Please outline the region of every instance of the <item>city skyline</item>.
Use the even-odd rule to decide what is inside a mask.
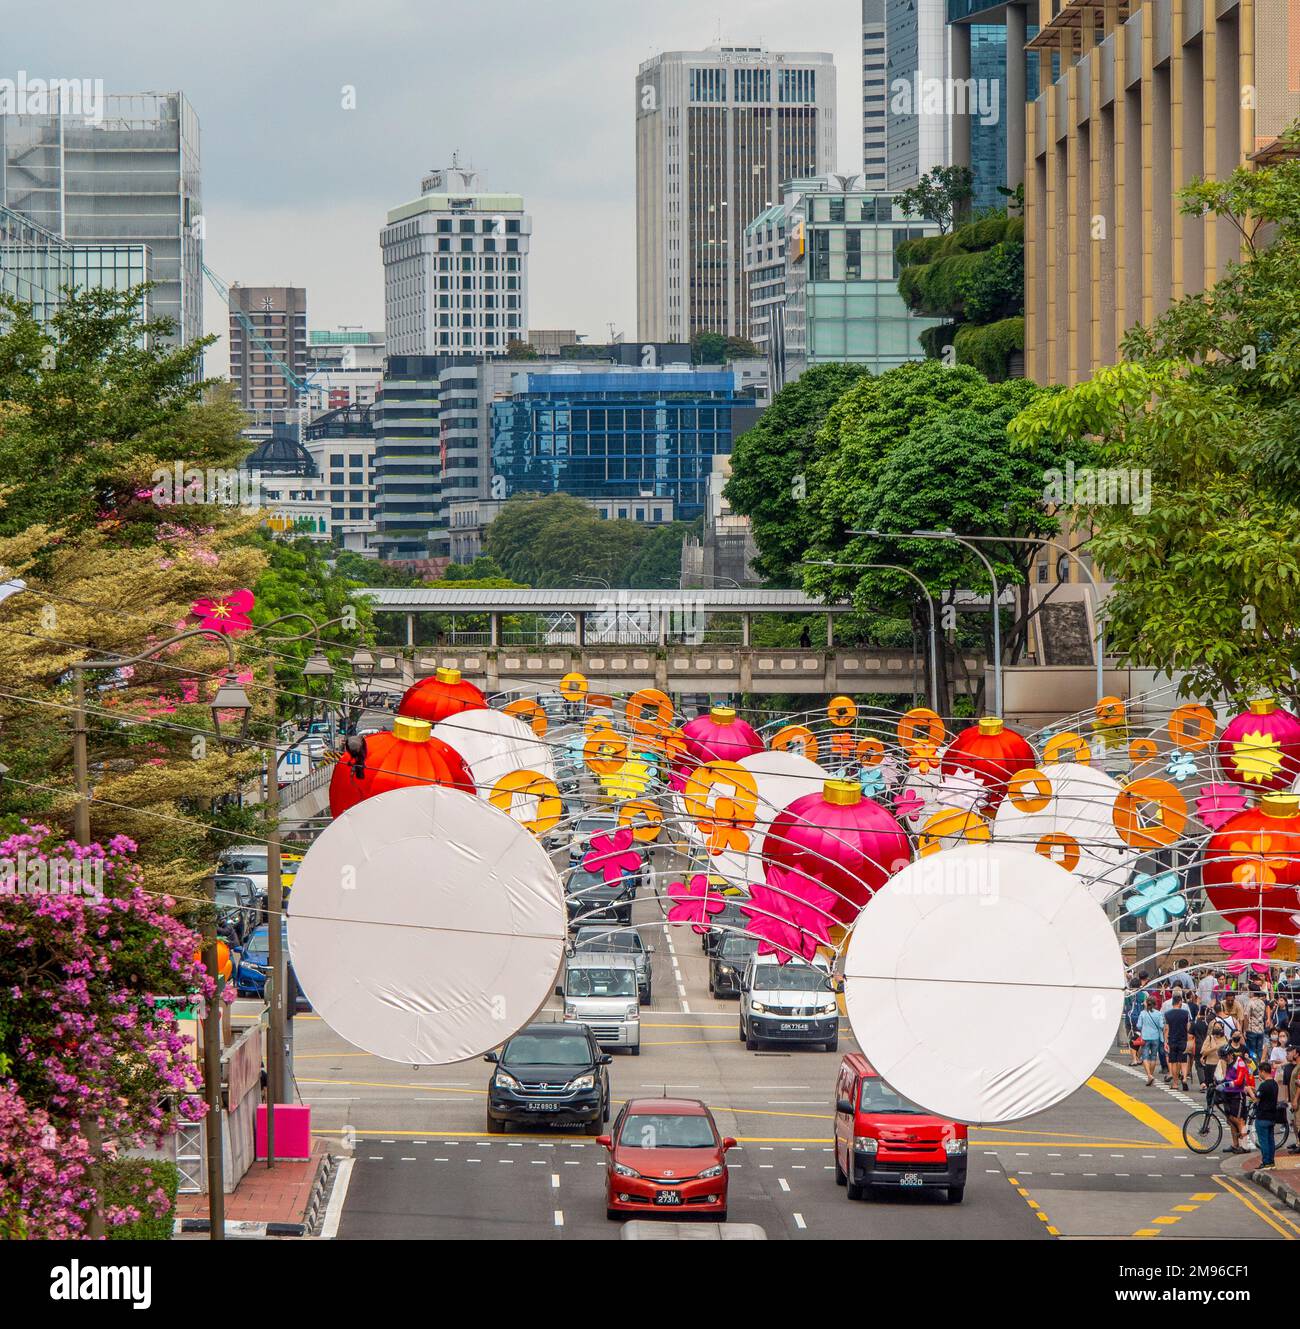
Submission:
[[[628,89],[640,63],[663,50],[703,48],[718,40],[833,53],[840,76],[837,118],[849,126],[860,119],[860,0],[839,0],[805,11],[771,0],[720,0],[705,12],[681,0],[626,13],[579,0],[542,10],[511,0],[484,11],[434,12],[409,0],[382,0],[359,26],[352,8],[286,4],[270,12],[245,1],[188,19],[183,43],[177,41],[174,12],[154,0],[141,0],[129,32],[93,5],[71,0],[62,32],[31,33],[8,75],[102,79],[106,92],[177,88],[187,95],[201,123],[206,263],[228,283],[305,286],[311,294],[312,327],[383,326],[383,274],[377,234],[394,202],[416,196],[420,176],[459,150],[489,188],[523,194],[536,221],[530,318],[538,327],[573,327],[594,341],[608,337],[608,323],[635,337],[635,130]],[[205,327],[221,338],[208,354],[208,373],[225,373],[227,311],[210,287],[205,293]],[[838,170],[860,171],[860,140],[853,132],[840,137]],[[435,53],[449,49],[484,52],[482,61],[441,62]],[[288,66],[279,58],[282,41],[292,41],[300,57]],[[341,109],[344,85],[355,87],[355,111]],[[550,124],[554,137],[539,141],[536,128]]]

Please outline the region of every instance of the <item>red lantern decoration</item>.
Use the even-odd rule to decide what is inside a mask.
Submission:
[[[407,690],[398,708],[400,714],[428,721],[431,725],[458,713],[470,710],[487,709],[487,701],[481,690],[463,678],[459,670],[438,668],[433,676],[419,680]]]
[[[968,727],[955,737],[943,754],[940,764],[940,775],[953,775],[962,772],[974,775],[989,790],[983,803],[987,812],[993,814],[1006,794],[1008,783],[1019,771],[1036,767],[1037,760],[1029,743],[1017,732],[1006,727],[999,717],[984,717],[974,726]]]
[[[849,927],[869,898],[891,876],[912,860],[911,844],[904,829],[889,811],[863,796],[860,786],[854,781],[830,780],[819,791],[797,798],[774,819],[760,849],[764,861],[821,885],[834,892],[835,902],[827,908],[837,922]]]
[[[1209,839],[1201,876],[1211,905],[1234,927],[1244,915],[1254,919],[1261,934],[1294,935],[1300,930],[1292,917],[1300,912],[1300,796],[1284,794],[1266,794],[1257,806],[1237,812]]]
[[[1273,791],[1290,789],[1300,775],[1300,720],[1269,697],[1251,702],[1248,710],[1234,717],[1226,726],[1217,743],[1218,762],[1226,778],[1254,790]]]
[[[331,814],[336,817],[364,799],[401,787],[434,784],[457,788],[471,794],[477,792],[473,780],[460,755],[448,744],[432,735],[429,721],[400,715],[395,718],[393,730],[368,735],[360,740],[361,754],[359,760],[349,753],[340,758],[331,777],[329,793]]]
[[[698,716],[681,728],[684,754],[673,762],[671,786],[674,790],[682,789],[691,772],[699,766],[721,760],[736,762],[764,749],[762,740],[748,723],[738,717],[733,708],[714,706],[707,715]]]

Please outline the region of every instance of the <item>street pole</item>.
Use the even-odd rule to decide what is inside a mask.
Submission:
[[[84,672],[74,668],[74,722],[73,745],[74,771],[77,795],[74,817],[74,832],[77,843],[84,847],[90,845],[89,783]]]
[[[274,1109],[284,1098],[285,1021],[282,944],[283,885],[279,821],[278,752],[279,734],[277,720],[277,701],[273,661],[269,673],[268,690],[272,721],[272,740],[267,767],[266,810],[268,822],[268,971],[267,978],[270,1045],[268,1049],[267,1169],[274,1166]]]
[[[224,1168],[221,1122],[222,1114],[220,1073],[221,1029],[221,1000],[224,981],[220,973],[216,927],[216,877],[208,878],[209,910],[205,910],[203,964],[214,984],[213,995],[207,999],[204,1021],[204,1087],[207,1110],[205,1119],[210,1240],[225,1240]]]

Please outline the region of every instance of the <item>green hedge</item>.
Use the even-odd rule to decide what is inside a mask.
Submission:
[[[986,250],[1001,242],[1023,241],[1024,222],[1022,217],[993,214],[962,226],[947,235],[926,237],[902,242],[896,249],[899,263],[904,266],[927,264],[952,255]]]
[[[100,1211],[105,1214],[113,1206],[130,1206],[140,1211],[141,1217],[133,1222],[121,1225],[106,1225],[106,1234],[109,1240],[167,1240],[172,1238],[179,1180],[178,1168],[169,1161],[126,1158],[106,1163],[101,1170]],[[168,1207],[164,1216],[155,1218],[153,1207],[145,1197],[157,1187],[161,1187],[168,1199]]]
[[[1015,316],[987,324],[963,326],[957,330],[953,342],[958,364],[970,364],[991,381],[1003,381],[1008,377],[1010,361],[1014,351],[1024,351],[1024,316]]]

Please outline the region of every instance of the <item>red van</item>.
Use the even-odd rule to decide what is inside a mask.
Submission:
[[[848,1199],[859,1200],[871,1186],[945,1190],[950,1203],[959,1203],[963,1198],[967,1176],[968,1126],[935,1116],[903,1099],[882,1079],[860,1053],[844,1055],[837,1079],[834,1146],[836,1182],[847,1187]]]

